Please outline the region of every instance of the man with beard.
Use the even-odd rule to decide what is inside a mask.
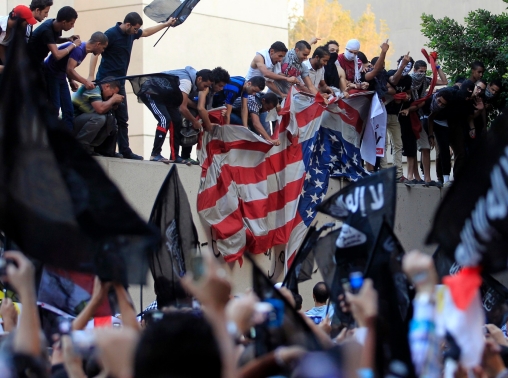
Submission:
[[[33,16],[37,22],[42,22],[46,18],[47,18],[51,7],[53,4],[53,0],[32,0],[29,7],[31,11]],[[33,25],[28,24],[27,28],[26,37],[27,42],[29,41],[32,35],[33,31]]]
[[[328,86],[340,89],[344,94],[345,99],[349,97],[346,78],[345,73],[338,61],[338,56],[339,46],[337,41],[331,40],[326,43],[324,47],[330,54],[330,59],[325,67],[325,76],[324,78],[325,82]]]
[[[329,88],[324,79],[325,69],[324,67],[327,65],[330,58],[329,52],[323,47],[318,47],[314,52],[312,58],[303,62],[303,65],[306,66],[309,72],[309,77],[311,81],[315,88],[319,89],[320,92],[327,93],[333,93],[330,87]]]
[[[139,14],[135,12],[131,12],[126,15],[123,22],[118,22],[112,27],[105,32],[109,42],[108,46],[103,53],[101,62],[98,70],[96,79],[100,82],[104,78],[109,76],[116,77],[123,77],[127,75],[133,45],[134,41],[144,37],[148,37],[164,29],[172,26],[177,20],[171,17],[167,21],[142,30],[143,20]],[[121,105],[117,107],[114,111],[118,127],[118,146],[119,152],[125,159],[143,160],[143,157],[133,153],[129,146],[128,127],[128,115],[127,98],[125,88],[125,80],[121,80],[119,93],[124,99]],[[93,81],[95,74],[95,69],[99,58],[95,56],[91,60],[88,80]]]

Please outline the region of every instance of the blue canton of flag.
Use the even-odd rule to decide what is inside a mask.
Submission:
[[[312,154],[308,166],[304,184],[298,207],[298,211],[303,221],[308,228],[316,216],[315,207],[323,201],[326,195],[330,177],[336,178],[341,177],[347,178],[351,181],[356,181],[363,177],[370,175],[361,165],[360,149],[343,139],[340,132],[322,126],[317,134],[315,142],[307,146],[307,152]]]

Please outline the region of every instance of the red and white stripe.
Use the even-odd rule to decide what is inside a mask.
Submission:
[[[228,262],[239,260],[246,251],[256,254],[263,253],[276,245],[286,244],[293,229],[298,202],[305,177],[305,164],[303,160],[302,143],[314,137],[320,126],[321,117],[326,108],[320,95],[315,100],[292,92],[281,112],[282,118],[280,122],[279,133],[280,146],[274,146],[244,127],[228,125],[217,127],[210,133],[204,133],[199,158],[203,169],[198,197],[198,211],[203,220],[211,227],[217,242],[217,248]]]

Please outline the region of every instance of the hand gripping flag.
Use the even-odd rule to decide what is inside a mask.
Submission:
[[[155,289],[159,308],[171,305],[176,305],[191,304],[187,295],[180,284],[180,280],[190,267],[190,262],[198,247],[198,240],[197,231],[192,218],[190,206],[184,189],[180,181],[175,164],[170,170],[161,188],[154,205],[149,221],[160,230],[161,241],[157,247],[150,256],[150,267],[155,284]]]
[[[312,153],[306,171],[305,179],[296,214],[295,225],[290,236],[286,250],[286,257],[287,269],[291,266],[296,251],[303,239],[309,227],[317,215],[316,207],[324,200],[327,191],[330,178],[345,178],[353,182],[370,175],[361,165],[361,156],[360,149],[362,128],[369,113],[370,99],[371,92],[358,92],[356,96],[346,100],[340,99],[328,106],[327,111],[322,115],[321,126],[315,142],[308,148],[312,147]]]
[[[124,283],[144,283],[148,270],[147,253],[157,241],[157,234],[127,203],[116,186],[111,182],[97,162],[89,156],[48,110],[37,69],[32,66],[26,50],[23,28],[19,26],[9,48],[9,55],[0,86],[0,188],[0,229],[27,254],[43,263],[67,270],[96,274],[103,280],[114,280]]]
[[[286,244],[293,227],[297,207],[309,161],[320,125],[321,116],[327,110],[323,100],[319,94],[316,101],[305,96],[292,92],[286,105],[288,122],[282,122],[279,138],[281,142],[280,146],[275,146],[243,127],[228,125],[216,128],[203,134],[202,147],[198,154],[202,169],[201,183],[198,195],[198,211],[203,220],[211,227],[218,250],[222,253],[226,261],[236,261],[247,251],[256,254],[263,253],[276,245]]]

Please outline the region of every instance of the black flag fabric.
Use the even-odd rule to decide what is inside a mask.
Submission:
[[[396,376],[409,377],[416,377],[412,363],[408,339],[409,323],[411,316],[409,286],[407,278],[402,271],[402,259],[405,252],[388,222],[384,222],[378,235],[373,253],[369,259],[363,275],[367,278],[371,278],[378,293],[379,307],[378,325],[376,337],[377,341],[377,364],[379,376],[386,376],[394,373],[393,368],[397,365],[397,370],[404,373]]]
[[[144,8],[144,14],[154,21],[159,23],[166,22],[170,18],[176,18],[177,20],[173,27],[175,27],[184,23],[200,0],[155,0]]]
[[[0,227],[8,238],[16,243],[23,252],[45,264],[68,270],[99,275],[103,281],[114,280],[124,283],[145,283],[148,268],[148,252],[157,241],[157,231],[143,221],[127,203],[118,189],[110,180],[96,161],[88,155],[53,115],[49,113],[44,94],[42,80],[35,65],[28,57],[23,27],[19,26],[9,48],[7,62],[0,86],[0,182]]]
[[[445,254],[462,266],[473,266],[482,265],[484,273],[494,273],[503,271],[507,269],[508,253],[508,114],[503,114],[497,118],[484,138],[480,138],[478,146],[465,164],[467,168],[467,174],[457,175],[454,183],[446,194],[436,214],[431,231],[427,239],[427,243],[438,243]]]
[[[393,228],[395,217],[396,193],[395,168],[391,168],[359,180],[349,185],[318,206],[317,210],[343,221],[342,229],[336,243],[342,257],[349,258],[367,257],[374,247],[375,240],[381,229],[384,220]]]
[[[182,93],[179,87],[180,83],[179,79],[177,76],[165,73],[154,73],[150,74],[125,76],[124,76],[96,82],[96,84],[102,84],[111,81],[122,80],[120,81],[129,80],[133,88],[133,92],[138,98],[138,102],[142,103],[140,96],[144,94],[148,94],[154,96],[164,97],[169,104],[178,107],[182,103],[183,99]]]
[[[508,300],[508,289],[503,284],[487,273],[482,273],[482,284],[480,289],[482,300],[482,305],[486,314],[489,323],[496,324],[499,328],[506,323],[506,319],[502,316],[507,312]],[[445,276],[454,275],[460,271],[462,267],[445,253],[438,247],[433,256],[435,266],[440,280]]]
[[[256,334],[255,343],[256,355],[259,356],[274,350],[280,346],[300,345],[309,351],[317,351],[322,349],[321,345],[312,331],[299,312],[293,307],[272,283],[256,264],[251,256],[244,255],[252,263],[253,287],[253,291],[257,295],[261,302],[265,302],[271,306],[270,312],[267,316],[265,322],[256,327]]]
[[[310,226],[308,231],[283,281],[282,286],[286,287],[294,293],[299,295],[298,284],[310,280],[312,277],[314,266],[314,254],[311,253],[320,235],[326,230],[335,226],[335,223],[329,223],[318,229],[314,226]]]
[[[191,260],[196,254],[199,243],[197,231],[192,218],[190,205],[187,196],[179,178],[177,169],[174,165],[170,170],[161,188],[154,205],[149,221],[160,230],[161,241],[150,257],[150,267],[155,283],[155,289],[159,308],[170,305],[180,306],[189,304],[190,297],[188,297],[180,284],[180,280],[190,268]]]

